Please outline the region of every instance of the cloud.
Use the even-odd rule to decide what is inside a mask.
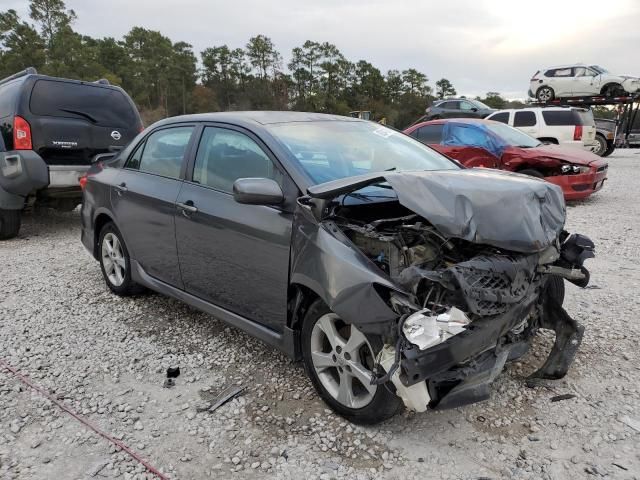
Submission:
[[[187,41],[197,53],[209,46],[226,44],[232,47],[243,47],[250,37],[261,33],[271,37],[286,61],[292,48],[308,39],[333,43],[352,61],[368,60],[382,70],[416,68],[429,76],[433,85],[438,78],[447,77],[461,94],[482,95],[488,91],[499,91],[513,98],[525,98],[530,76],[541,67],[578,61],[601,64],[616,72],[640,74],[640,56],[636,53],[640,42],[640,3],[636,0],[607,0],[605,9],[601,0],[562,1],[542,0],[527,2],[511,0],[452,0],[445,2],[361,0],[281,0],[274,2],[255,0],[183,0],[179,2],[164,0],[66,0],[67,6],[78,13],[77,30],[88,35],[121,37],[135,25],[158,30],[175,41]],[[16,8],[24,17],[28,15],[27,1],[4,0],[5,8]]]

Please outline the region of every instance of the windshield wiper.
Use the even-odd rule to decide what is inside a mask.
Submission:
[[[61,111],[78,115],[83,117],[95,124],[97,124],[98,123],[96,119],[90,115],[84,112],[68,109],[58,109]]]

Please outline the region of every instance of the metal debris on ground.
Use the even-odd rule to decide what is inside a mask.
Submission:
[[[212,404],[208,411],[213,412],[223,405],[237,396],[243,391],[245,390],[246,386],[239,386],[233,385],[227,387],[219,394],[217,398]]]
[[[177,378],[180,374],[180,368],[178,367],[168,367],[166,373],[167,378]]]
[[[571,399],[576,397],[576,395],[574,394],[561,394],[563,395],[558,395],[550,398],[551,402],[557,402],[559,401]]]
[[[163,388],[171,388],[175,386],[175,380],[172,378],[166,378],[163,383]]]

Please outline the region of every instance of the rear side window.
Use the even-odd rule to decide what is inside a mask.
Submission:
[[[514,121],[514,127],[519,127],[536,126],[536,116],[534,112],[528,111],[524,111],[520,112],[515,112]]]
[[[550,111],[543,111],[542,115],[545,122],[548,126],[574,126],[583,124],[581,119],[577,112],[573,110],[554,110]]]
[[[216,127],[206,127],[199,145],[193,174],[193,181],[232,194],[234,182],[240,178],[270,178],[282,184],[283,176],[270,159],[255,141],[243,133]]]
[[[148,137],[143,146],[137,148],[126,164],[126,168],[138,170],[171,178],[179,178],[183,159],[193,131],[193,127],[176,127],[157,131],[153,133]]]
[[[546,71],[545,74],[546,77],[571,77],[573,72],[573,68],[564,68],[560,69],[554,69]]]
[[[22,82],[18,81],[15,81],[4,85],[0,85],[0,118],[14,115],[17,102],[17,96],[19,93]]]
[[[509,112],[501,112],[488,117],[489,120],[491,120],[503,123],[508,124],[509,118]]]
[[[435,125],[430,125],[424,126],[418,129],[414,132],[412,136],[423,143],[428,144],[440,144],[442,140],[442,137],[444,125],[442,124],[437,124]]]
[[[36,115],[82,119],[96,125],[110,127],[135,128],[138,122],[136,114],[126,96],[119,90],[92,85],[49,80],[38,80],[33,87],[30,103],[30,111]]]
[[[453,109],[457,110],[460,109],[460,102],[458,101],[448,101],[438,105],[439,108],[448,109]]]

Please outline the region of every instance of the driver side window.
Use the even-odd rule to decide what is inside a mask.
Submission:
[[[474,109],[475,108],[474,105],[469,102],[461,101],[460,104],[460,109],[466,111],[470,111]]]

